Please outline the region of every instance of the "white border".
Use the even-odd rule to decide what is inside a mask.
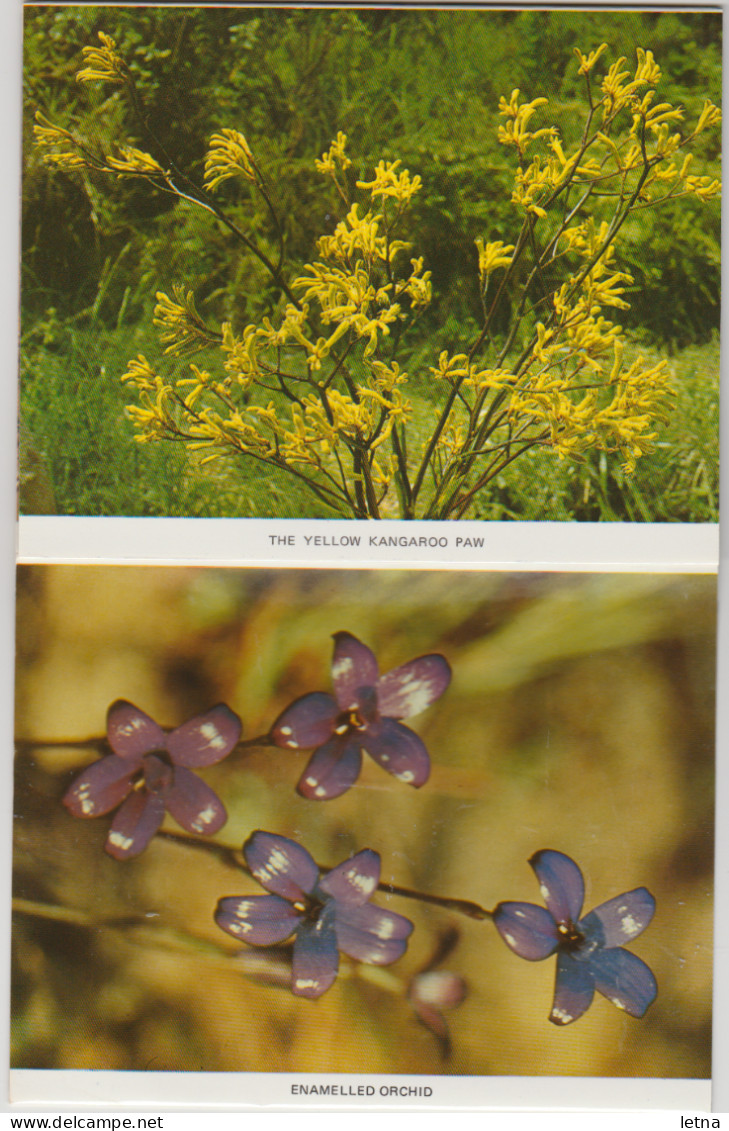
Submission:
[[[160,563],[191,562],[182,550],[171,556],[181,537],[173,523],[195,521],[198,564],[285,565],[469,569],[488,568],[486,555],[465,553],[463,546],[444,560],[400,555],[353,561],[339,556],[264,556],[260,536],[246,519],[235,524],[233,537],[222,525],[215,529],[205,520],[23,519],[17,532],[13,526],[17,349],[17,297],[19,156],[21,0],[4,0],[0,5],[0,116],[3,128],[4,160],[0,168],[0,237],[4,258],[0,312],[0,343],[5,381],[0,388],[0,514],[0,573],[3,581],[0,604],[0,701],[9,739],[12,697],[14,588],[12,563],[15,540],[23,560],[150,562],[149,553],[142,554],[138,533],[127,524],[143,523],[145,545],[154,543]],[[488,557],[491,568],[644,569],[712,572],[716,566],[718,542],[715,528],[596,526],[537,524],[473,524],[498,539],[498,549]],[[245,1108],[240,1085],[261,1087],[262,1108],[293,1111],[306,1106],[278,1099],[287,1079],[278,1075],[98,1073],[12,1071],[13,1111],[17,1105],[125,1108],[139,1102],[169,1111],[218,1106]],[[432,1083],[438,1091],[438,1108],[459,1106],[518,1111],[575,1108],[611,1111],[646,1107],[708,1111],[709,1081],[583,1079],[579,1078],[476,1078],[474,1100],[463,1105],[460,1077],[414,1077],[416,1084]],[[729,948],[725,941],[729,934],[729,827],[717,819],[716,920],[713,1109],[729,1112]],[[729,730],[728,713],[719,695],[718,814],[729,813],[729,773],[723,744]],[[7,1064],[8,964],[5,960],[0,985],[0,1066]],[[720,605],[721,658],[720,677],[725,678],[729,633],[724,600]],[[0,856],[0,893],[3,908],[9,908],[9,850]],[[9,846],[12,811],[6,778],[6,842]],[[93,521],[92,542],[85,533],[79,549],[75,532]],[[626,563],[625,537],[643,542],[629,550],[631,560]],[[409,534],[415,524],[381,524],[386,532],[404,526]],[[726,410],[722,411],[722,441],[727,444]],[[281,527],[298,534],[304,525],[281,523]],[[3,934],[0,955],[7,956],[9,938]],[[213,1099],[203,1095],[208,1079],[213,1088]],[[648,0],[636,7],[668,7]],[[38,1078],[44,1078],[43,1100],[39,1100]],[[503,1081],[505,1098],[498,1100],[496,1090]],[[525,1095],[535,1098],[535,1107],[525,1107]],[[0,1095],[0,1111],[11,1110]],[[52,527],[58,520],[64,524],[57,534]],[[338,1075],[330,1079],[340,1084],[347,1078]],[[683,8],[705,8],[689,2]],[[360,1077],[358,1083],[380,1078]],[[726,561],[726,540],[721,558]]]
[[[54,1108],[66,1103],[99,1109],[143,1104],[151,1109],[160,1106],[160,1094],[169,1093],[165,1106],[174,1110],[208,1101],[223,1110],[232,1106],[244,1110],[376,1110],[385,1107],[398,1110],[507,1110],[536,1111],[584,1109],[586,1095],[590,1106],[615,1110],[676,1110],[709,1112],[711,1099],[711,1082],[706,1080],[642,1078],[535,1077],[312,1074],[280,1073],[165,1073],[13,1070],[10,1075],[12,1102]],[[339,1094],[332,1097],[293,1095],[293,1086],[340,1088]],[[394,1088],[415,1093],[410,1095],[392,1094]],[[374,1089],[373,1094],[357,1094],[357,1089]],[[532,1084],[525,1099],[525,1080]],[[354,1089],[355,1096],[347,1098],[347,1089]],[[418,1095],[429,1088],[432,1095]],[[389,1091],[384,1099],[380,1089]]]
[[[249,565],[258,567],[417,568],[590,571],[716,572],[719,559],[719,532],[716,524],[636,524],[532,522],[429,522],[324,520],[40,517],[21,517],[18,527],[18,560],[23,563],[62,562],[129,564]]]

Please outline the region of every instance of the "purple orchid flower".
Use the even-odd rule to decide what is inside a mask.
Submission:
[[[332,667],[334,696],[319,692],[304,695],[284,710],[272,727],[270,736],[275,745],[295,749],[317,746],[297,786],[299,793],[308,799],[325,800],[340,796],[355,783],[359,775],[363,749],[384,769],[400,780],[419,788],[426,782],[430,772],[429,755],[422,740],[398,720],[419,714],[441,696],[450,682],[451,670],[445,658],[438,653],[421,656],[381,676],[375,656],[370,649],[350,633],[338,632],[333,637],[335,644]]]
[[[493,920],[502,938],[517,955],[531,961],[538,961],[557,953],[557,972],[554,999],[549,1020],[558,1025],[565,1025],[579,1018],[590,1006],[596,989],[621,1009],[636,1017],[642,1017],[657,995],[657,985],[653,973],[643,961],[620,945],[637,937],[650,923],[655,910],[655,900],[645,887],[613,897],[580,919],[584,895],[584,880],[578,865],[564,853],[542,849],[529,860],[538,880],[547,908],[528,903],[502,902],[494,909]]]
[[[86,818],[102,815],[120,806],[111,826],[105,848],[111,855],[120,860],[135,856],[142,852],[161,825],[166,810],[186,831],[210,835],[218,831],[227,819],[225,808],[215,792],[191,771],[190,767],[209,766],[222,760],[233,750],[241,735],[241,721],[227,706],[220,704],[167,733],[134,704],[119,699],[110,706],[107,716],[107,738],[113,752],[86,768],[65,794],[63,801],[73,816]]]
[[[293,936],[292,989],[294,994],[309,998],[318,998],[331,987],[337,976],[340,951],[360,962],[377,965],[389,965],[405,952],[414,924],[404,916],[372,905],[367,901],[379,885],[380,855],[369,849],[362,850],[321,877],[316,863],[304,848],[288,838],[259,830],[253,833],[242,849],[250,872],[271,895],[225,897],[218,902],[214,918],[221,928],[235,937],[256,946],[273,946]]]

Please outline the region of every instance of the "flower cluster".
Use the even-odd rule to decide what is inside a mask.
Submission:
[[[315,1000],[337,980],[340,953],[364,965],[388,966],[404,955],[414,923],[405,916],[369,903],[380,883],[380,855],[367,847],[332,869],[321,868],[303,846],[280,834],[256,830],[242,847],[247,871],[268,893],[219,898],[214,918],[223,931],[254,947],[274,948],[291,940],[290,983],[294,995]],[[424,711],[446,691],[451,679],[450,665],[440,653],[425,654],[381,675],[373,652],[350,632],[335,633],[332,672],[334,693],[312,692],[298,698],[279,715],[268,734],[251,741],[295,750],[316,747],[296,788],[308,800],[333,800],[350,788],[359,776],[363,750],[394,777],[418,788],[426,783],[431,767],[423,740],[399,721]],[[221,800],[192,770],[219,763],[240,744],[242,722],[224,703],[168,731],[132,704],[118,699],[108,710],[106,742],[112,751],[84,770],[62,799],[72,815],[89,819],[115,810],[105,849],[119,861],[142,853],[160,827],[166,811],[190,834],[213,834],[221,829],[227,817]],[[596,989],[628,1013],[641,1018],[657,994],[651,969],[622,945],[635,939],[652,920],[656,902],[644,887],[615,897],[583,917],[584,880],[576,862],[559,851],[543,850],[530,859],[547,906],[501,901],[492,912],[465,902],[399,889],[390,890],[492,920],[507,945],[520,957],[533,961],[557,955],[557,982],[550,1020],[561,1026],[578,1019],[590,1006]],[[443,1055],[448,1055],[450,1038],[443,1011],[461,1003],[467,986],[456,972],[436,969],[457,943],[459,933],[451,928],[442,935],[433,959],[405,984],[396,982],[421,1021],[438,1039]],[[279,983],[289,967],[279,955],[276,977]]]
[[[694,124],[686,123],[684,110],[657,95],[662,73],[651,52],[637,47],[634,68],[622,57],[607,65],[605,44],[586,52],[576,48],[577,71],[585,87],[585,118],[569,142],[549,120],[547,97],[525,98],[517,88],[500,100],[498,138],[515,165],[511,198],[519,228],[510,238],[477,238],[477,288],[484,319],[474,341],[455,343],[445,370],[412,345],[412,329],[431,300],[431,275],[404,226],[423,179],[396,160],[380,159],[371,174],[356,178],[341,130],[315,165],[345,208],[332,233],[320,236],[313,259],[288,277],[283,229],[271,188],[244,133],[225,127],[211,136],[201,186],[175,176],[152,155],[125,143],[111,153],[38,114],[35,134],[43,156],[58,168],[137,177],[205,209],[257,256],[282,297],[276,312],[248,325],[207,326],[184,284],[159,294],[154,319],[163,353],[180,356],[204,349],[219,354],[219,364],[149,373],[141,355],[130,362],[123,379],[137,395],[128,410],[139,440],[183,441],[201,465],[217,459],[256,459],[296,480],[318,501],[324,514],[361,518],[459,518],[473,512],[479,496],[508,465],[538,445],[562,458],[577,459],[591,448],[617,454],[628,474],[654,445],[672,399],[665,366],[634,357],[624,366],[624,333],[603,311],[626,309],[633,278],[616,264],[614,246],[629,216],[690,196],[708,202],[720,191],[719,180],[693,172],[692,142],[720,124],[720,109],[706,101]],[[278,263],[227,216],[214,194],[223,182],[234,181],[262,199],[279,239]],[[120,84],[137,112],[141,104],[134,77],[110,38],[101,33],[99,47],[87,48],[79,80]],[[449,378],[433,402],[428,373]],[[508,301],[512,313],[501,342],[497,330]]]

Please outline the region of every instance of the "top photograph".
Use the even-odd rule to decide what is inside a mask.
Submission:
[[[721,11],[592,11],[30,5],[24,9],[24,81],[19,498],[20,515],[677,523],[718,521]]]

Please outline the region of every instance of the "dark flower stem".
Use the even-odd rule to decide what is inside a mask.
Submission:
[[[447,910],[454,911],[476,920],[489,919],[493,917],[493,912],[472,901],[426,893],[396,885],[384,881],[378,884],[378,891],[439,906]],[[216,856],[225,864],[252,875],[246,865],[241,850],[210,840],[204,840],[193,834],[174,830],[159,830],[157,836],[168,840],[204,850]],[[321,873],[327,873],[332,869],[317,864]]]

